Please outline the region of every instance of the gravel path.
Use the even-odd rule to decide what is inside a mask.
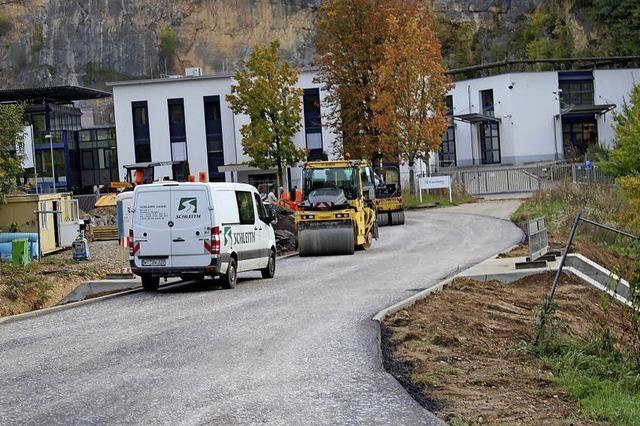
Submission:
[[[379,350],[379,328],[371,318],[382,309],[436,283],[458,269],[484,259],[520,241],[522,231],[505,220],[440,210],[408,212],[406,226],[381,228],[381,239],[368,251],[349,256],[286,259],[279,262],[275,280],[263,281],[255,274],[246,274],[235,290],[221,291],[199,282],[165,289],[156,294],[137,294],[0,326],[0,411],[6,424],[108,423],[169,424],[440,424],[439,420],[413,400],[392,376],[383,371]]]

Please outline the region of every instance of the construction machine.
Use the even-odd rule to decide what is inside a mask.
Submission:
[[[369,163],[363,160],[338,160],[336,161],[312,161],[305,164],[302,174],[303,202],[294,217],[298,230],[298,248],[301,256],[342,254],[353,254],[356,248],[366,250],[371,246],[373,239],[378,239],[375,205],[375,193],[374,174]]]
[[[394,165],[387,165],[379,168],[376,174],[379,178],[380,182],[376,186],[376,198],[375,202],[377,211],[377,222],[379,226],[396,225],[402,225],[405,223],[404,210],[401,189],[401,183],[399,168]]]

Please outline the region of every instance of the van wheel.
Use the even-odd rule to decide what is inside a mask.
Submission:
[[[262,269],[261,270],[261,274],[263,279],[269,279],[273,278],[275,274],[276,264],[276,255],[274,250],[271,250],[270,253],[269,262],[266,268]]]
[[[160,278],[149,275],[144,275],[141,277],[142,285],[144,291],[155,291],[158,289],[159,285]]]
[[[226,289],[232,289],[236,287],[237,281],[237,264],[235,258],[230,258],[226,274],[222,275],[221,278],[222,287]]]

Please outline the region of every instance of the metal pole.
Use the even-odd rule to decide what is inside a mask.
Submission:
[[[52,189],[53,194],[57,192],[56,189],[55,166],[54,162],[53,143],[52,145],[53,136],[50,134],[46,135],[45,134],[45,138],[49,139],[50,145],[50,151],[51,161],[53,186]]]
[[[33,129],[33,125],[31,126],[32,150],[32,154],[34,170],[34,180],[36,192],[37,196],[39,193],[38,185],[37,164],[37,160],[35,146],[34,133]]]
[[[602,224],[584,218],[580,218],[581,222],[582,221],[609,231],[637,240],[640,239],[640,237],[634,235]]]
[[[565,249],[562,255],[561,261],[554,279],[553,283],[547,296],[540,317],[539,326],[534,337],[534,345],[538,344],[541,332],[545,324],[546,316],[547,315],[558,284],[559,279],[562,273],[566,258],[571,246],[576,230],[581,218],[581,212],[579,212],[574,220]]]

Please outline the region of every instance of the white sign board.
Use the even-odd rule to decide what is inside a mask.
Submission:
[[[34,167],[33,158],[34,149],[33,144],[33,130],[32,126],[26,126],[23,131],[23,141],[24,145],[22,151],[17,153],[23,155],[23,168],[27,169]]]
[[[419,182],[420,202],[422,202],[422,191],[432,189],[440,189],[447,188],[449,191],[449,199],[452,204],[451,178],[448,174],[443,176],[420,177]]]

